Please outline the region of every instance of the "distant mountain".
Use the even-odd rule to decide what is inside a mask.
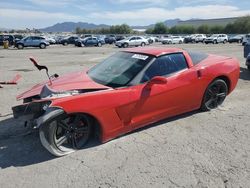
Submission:
[[[52,26],[41,29],[39,29],[40,31],[45,32],[74,32],[77,27],[83,28],[86,29],[93,29],[102,28],[106,28],[110,27],[110,26],[103,24],[97,25],[92,23],[80,22],[74,23],[76,22],[64,22],[62,23],[58,23]]]
[[[165,25],[169,27],[171,27],[181,25],[191,25],[195,27],[197,27],[203,24],[212,25],[220,25],[224,26],[229,23],[232,22],[234,22],[237,18],[238,17],[234,18],[228,18],[208,19],[192,19],[184,21],[179,19],[171,19],[164,21]],[[61,23],[58,23],[52,26],[41,29],[39,29],[40,31],[45,32],[74,32],[77,27],[83,28],[85,29],[89,29],[106,28],[110,27],[110,25],[102,24],[97,25],[97,24],[82,22],[76,22],[78,23],[72,22],[65,22]],[[131,26],[132,29],[143,30],[154,27],[155,24],[149,24],[151,25],[143,26]]]
[[[187,25],[191,26],[198,27],[205,24],[206,25],[214,26],[212,25],[226,26],[227,24],[235,22],[239,17],[234,17],[230,18],[225,18],[209,19],[189,19],[191,20],[182,21],[180,20],[177,25]]]
[[[172,27],[177,25],[181,20],[179,19],[171,19],[164,21],[164,24],[168,27]],[[133,29],[144,29],[153,28],[155,24],[149,24],[151,25],[143,26],[132,26]]]

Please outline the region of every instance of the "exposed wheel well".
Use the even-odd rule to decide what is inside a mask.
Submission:
[[[226,76],[221,76],[214,78],[217,79],[221,79],[226,82],[228,88],[228,92],[230,92],[231,87],[231,83],[230,79]]]

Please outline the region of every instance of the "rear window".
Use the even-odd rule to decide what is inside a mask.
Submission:
[[[194,65],[196,65],[208,57],[208,54],[200,52],[192,52],[190,51],[188,52],[191,58]]]

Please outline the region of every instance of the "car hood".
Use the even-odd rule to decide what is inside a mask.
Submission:
[[[34,86],[30,89],[23,93],[17,96],[17,100],[19,100],[39,95],[45,86],[54,91],[55,92],[62,92],[74,90],[96,90],[100,89],[101,90],[106,89],[110,89],[110,87],[99,84],[95,82],[87,75],[86,71],[82,71],[80,72],[76,72],[72,73],[52,79],[52,84],[48,81],[38,84]]]

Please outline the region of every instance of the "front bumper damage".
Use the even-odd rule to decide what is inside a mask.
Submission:
[[[18,118],[21,121],[23,121],[25,126],[29,126],[31,128],[38,128],[41,124],[37,125],[37,120],[42,116],[46,114],[46,112],[51,111],[48,109],[54,109],[49,107],[51,103],[51,101],[31,101],[33,102],[26,103],[13,107],[12,108],[14,118]]]

